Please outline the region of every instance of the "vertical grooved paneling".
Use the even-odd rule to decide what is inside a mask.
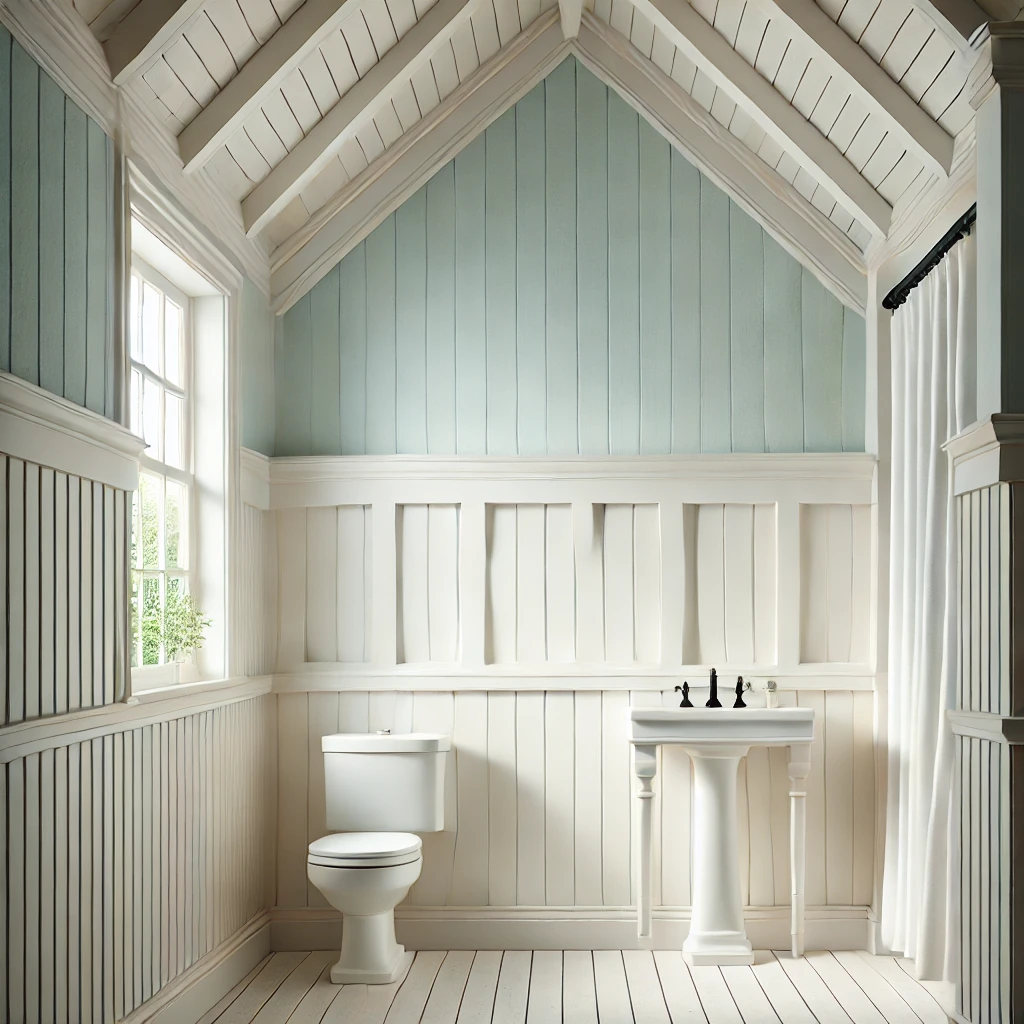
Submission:
[[[634,454],[863,449],[866,351],[863,317],[841,307],[814,278],[609,87],[570,56],[503,114],[355,248],[282,318],[277,379],[278,454],[324,454],[323,439],[331,437],[340,393],[340,436],[328,454],[399,453],[523,455]],[[308,349],[313,348],[313,432],[309,431]],[[331,417],[321,433],[319,408],[327,406]],[[339,310],[331,304],[340,277]],[[306,430],[309,448],[295,448]]]
[[[609,447],[610,454],[630,455],[639,453],[641,408],[640,351],[639,237],[639,115],[614,92],[608,92],[608,215],[609,255],[608,259]]]
[[[164,722],[112,732],[66,746],[50,747],[5,764],[4,814],[0,816],[0,830],[7,854],[3,917],[13,941],[4,944],[5,1020],[120,1020],[236,931],[263,907],[264,786],[260,775],[270,753],[265,726],[268,705],[275,697],[247,699]],[[217,878],[211,868],[218,856],[232,875]],[[218,814],[230,816],[230,826],[218,831]]]
[[[396,451],[403,454],[427,454],[427,351],[426,347],[427,311],[427,225],[426,189],[419,189],[396,213],[397,245],[396,294],[404,297],[396,309]],[[333,336],[328,334],[324,341],[329,344]]]
[[[576,122],[575,61],[562,61],[544,81],[545,111],[546,283],[546,319],[547,449],[552,452],[579,451],[578,409],[577,310]]]
[[[466,455],[480,455],[486,452],[487,427],[486,378],[485,251],[485,137],[481,135],[468,144],[455,159],[455,353],[458,370],[456,374],[456,452]]]
[[[310,445],[312,454],[331,454],[339,451],[341,442],[341,386],[340,346],[336,341],[340,336],[340,271],[335,270],[316,285],[310,295],[311,378],[310,409],[311,432]]]
[[[485,134],[485,232],[487,453],[512,456],[517,450],[517,390],[515,386],[517,370],[516,337],[516,133],[515,110],[509,110],[496,120]]]
[[[608,284],[608,91],[598,79],[578,67],[576,77],[576,134],[577,322],[578,337],[588,339],[588,343],[578,346],[579,449],[581,454],[607,454],[609,449]]]
[[[545,136],[543,87],[538,87],[527,94],[515,107],[516,137],[516,312],[518,387],[518,453],[522,455],[547,455],[545,366],[546,361],[545,304]]]

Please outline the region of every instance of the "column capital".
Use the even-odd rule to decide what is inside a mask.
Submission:
[[[977,111],[989,97],[997,85],[1001,88],[1024,89],[1024,22],[990,22],[979,31],[972,43],[978,57],[968,77],[967,86],[968,97],[972,107]]]

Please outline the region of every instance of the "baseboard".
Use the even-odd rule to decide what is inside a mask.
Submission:
[[[155,995],[122,1020],[123,1024],[194,1024],[213,1006],[245,977],[271,950],[271,926],[270,913],[264,910],[223,943],[165,986]]]
[[[653,911],[652,938],[640,940],[636,934],[636,910],[626,907],[494,907],[438,908],[399,907],[396,911],[397,939],[412,950],[579,949],[635,949],[680,948],[689,930],[689,908],[663,908]],[[341,916],[334,911],[315,908],[278,908],[271,912],[270,945],[274,951],[341,948]],[[806,916],[806,948],[839,950],[866,949],[870,938],[866,907],[809,907]],[[756,949],[787,949],[791,945],[789,907],[748,908],[745,914],[747,934]]]

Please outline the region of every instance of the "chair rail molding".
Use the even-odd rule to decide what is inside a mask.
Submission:
[[[950,459],[953,472],[954,494],[960,495],[987,487],[998,482],[1024,481],[1024,414],[1000,413],[974,424],[947,442],[944,447]]]
[[[63,472],[83,477],[121,490],[132,491],[138,486],[138,458],[146,446],[144,441],[119,424],[8,373],[0,371],[0,448],[10,456]]]
[[[455,502],[472,500],[558,503],[582,500],[638,502],[668,500],[730,502],[778,501],[791,497],[800,502],[871,503],[876,462],[875,455],[855,453],[813,454],[743,454],[666,456],[488,457],[385,456],[277,457],[270,459],[247,451],[243,461],[250,475],[269,467],[269,507],[274,509],[369,503],[391,491],[402,502]]]

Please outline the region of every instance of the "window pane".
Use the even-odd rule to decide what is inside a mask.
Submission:
[[[165,421],[165,453],[163,461],[167,464],[179,469],[185,469],[183,462],[182,427],[183,415],[183,404],[182,400],[166,392],[165,397],[166,416]]]
[[[186,488],[173,480],[166,480],[165,514],[165,536],[166,568],[187,569],[187,521]]]
[[[169,300],[165,300],[165,377],[172,383],[178,386],[182,386],[181,343],[182,309]]]
[[[140,279],[132,274],[130,285],[130,352],[133,359],[141,361],[141,345],[139,329]]]
[[[161,293],[146,282],[143,282],[143,307],[142,324],[143,358],[144,364],[156,373],[160,373],[160,307]]]
[[[160,502],[162,483],[161,479],[145,474],[140,474],[141,520],[140,525],[142,544],[143,567],[149,569],[159,569]]]
[[[141,436],[141,418],[140,405],[141,399],[140,395],[142,378],[140,373],[136,370],[131,370],[130,397],[130,423],[131,431],[137,436]]]
[[[143,379],[143,437],[149,447],[148,456],[158,460],[163,461],[160,431],[161,424],[160,407],[163,389],[148,379]]]
[[[155,665],[160,663],[162,624],[162,610],[160,596],[160,586],[161,580],[157,577],[143,577],[143,597],[142,630],[143,665]]]

